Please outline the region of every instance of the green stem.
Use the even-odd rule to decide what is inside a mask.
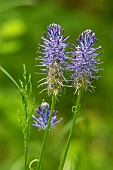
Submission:
[[[29,145],[25,146],[25,170],[27,170],[27,160],[28,150],[28,146]]]
[[[50,127],[52,117],[53,111],[55,104],[55,99],[53,94],[52,99],[51,108],[50,112],[49,121],[48,119],[47,129],[46,129],[43,141],[42,148],[39,161],[38,163],[37,170],[41,170],[42,165],[43,161],[44,154],[46,142],[47,140],[48,134]]]
[[[30,128],[29,123],[28,121],[27,128],[27,135],[26,133],[27,136],[25,140],[24,138],[25,143],[24,141],[25,154],[25,165],[24,163],[25,167],[25,170],[27,170],[27,166],[28,154],[28,146],[30,133]],[[25,139],[25,136],[24,137]]]
[[[74,114],[74,115],[71,128],[70,129],[69,135],[67,141],[63,156],[62,160],[61,161],[59,166],[59,170],[63,170],[63,169],[67,155],[71,140],[71,139],[74,129],[77,117],[80,107],[81,93],[81,91],[78,91],[77,97],[76,106],[74,106],[72,107],[72,111]]]
[[[27,116],[27,112],[26,108],[28,107],[26,96],[25,94],[18,84],[10,74],[1,66],[0,65],[0,70],[13,82],[18,89],[22,97],[22,102],[24,99],[24,103],[27,105],[25,106],[24,107],[26,114],[26,123],[28,119]],[[26,140],[24,146],[25,150],[25,170],[27,170],[27,160],[28,148],[28,144],[30,132],[29,127],[29,123],[28,121],[28,125],[27,128],[28,126],[27,132],[28,130],[27,137],[27,142]],[[25,133],[24,135],[24,140],[25,138]]]

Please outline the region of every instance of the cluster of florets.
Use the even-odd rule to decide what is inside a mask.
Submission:
[[[45,130],[47,127],[48,122],[50,114],[50,105],[46,102],[42,102],[40,106],[39,106],[37,110],[36,108],[36,112],[38,117],[37,117],[33,115],[32,116],[34,119],[34,124],[31,125],[38,127],[40,129],[41,129]],[[51,122],[50,127],[52,127],[56,124],[61,121],[62,118],[61,117],[58,121],[56,117],[56,116],[58,112],[58,111],[53,110]]]
[[[100,46],[97,48],[92,48],[92,47],[97,41],[95,34],[90,30],[86,30],[78,37],[77,42],[77,46],[76,46],[73,44],[72,44],[75,49],[76,50],[72,49],[71,52],[73,58],[71,60],[71,64],[69,65],[69,69],[72,73],[71,77],[73,82],[73,85],[77,91],[78,90],[81,88],[84,89],[89,89],[89,85],[90,87],[94,87],[91,84],[93,79],[98,79],[99,77],[100,76],[96,75],[100,69],[99,66],[100,63],[101,65],[100,59],[97,59],[97,56],[101,55],[95,52],[101,48],[101,46]]]
[[[96,75],[100,69],[98,64],[101,64],[100,59],[96,59],[98,58],[96,57],[100,55],[100,53],[98,54],[95,52],[101,48],[102,47],[94,48],[92,47],[97,41],[95,34],[92,30],[87,30],[83,32],[82,33],[78,38],[77,41],[77,46],[73,45],[72,43],[73,49],[70,50],[72,51],[66,51],[68,46],[70,45],[70,42],[66,44],[65,41],[70,37],[63,37],[64,32],[64,28],[61,32],[61,28],[59,25],[55,24],[50,24],[47,29],[47,33],[48,34],[44,33],[46,39],[42,37],[41,39],[43,43],[43,45],[39,44],[42,56],[39,57],[42,61],[39,66],[44,66],[45,68],[43,74],[44,72],[47,76],[43,79],[41,79],[45,81],[40,85],[46,84],[46,88],[48,92],[49,95],[53,94],[57,97],[59,93],[64,85],[63,82],[69,80],[66,80],[64,76],[64,72],[67,71],[71,74],[71,79],[72,83],[71,88],[72,86],[75,88],[75,92],[76,91],[81,88],[84,89],[89,89],[89,86],[94,87],[91,85],[93,79],[98,79],[99,77],[100,76]]]
[[[47,92],[48,90],[48,95],[55,94],[53,95],[58,96],[59,92],[60,92],[63,85],[63,81],[65,80],[64,76],[63,76],[65,68],[67,63],[68,57],[69,52],[66,52],[66,48],[68,47],[70,43],[67,43],[66,45],[65,41],[70,37],[63,37],[64,31],[65,30],[61,30],[61,28],[59,25],[55,24],[50,24],[47,29],[47,33],[44,33],[45,37],[46,38],[41,38],[43,45],[39,44],[40,52],[43,55],[39,57],[42,61],[39,65],[45,68],[44,73],[46,73],[47,74],[45,79],[42,80],[46,80],[41,85],[45,84],[46,86]]]
[[[40,51],[41,55],[37,60],[41,59],[42,60],[38,66],[42,66],[44,67],[43,71],[46,75],[46,77],[41,80],[40,81],[40,82],[44,80],[39,86],[46,84],[45,85],[49,95],[53,94],[56,98],[64,85],[64,81],[68,82],[69,81],[65,79],[64,74],[65,70],[70,75],[68,79],[73,83],[69,86],[75,88],[75,92],[85,89],[89,89],[89,86],[93,88],[92,83],[93,79],[98,79],[99,77],[97,74],[100,69],[99,66],[101,64],[100,59],[96,58],[101,54],[95,53],[102,47],[94,48],[92,47],[97,41],[95,34],[92,30],[87,30],[83,32],[82,33],[78,38],[77,41],[77,46],[73,45],[72,43],[73,49],[70,50],[72,51],[67,51],[67,47],[70,45],[70,41],[69,43],[65,43],[65,41],[70,37],[63,37],[64,32],[64,28],[62,31],[60,26],[56,24],[50,24],[47,29],[47,33],[44,33],[45,37],[46,38],[41,38],[43,45],[39,44]],[[35,124],[32,125],[36,126],[42,129],[46,129],[50,113],[50,108],[48,103],[44,102],[39,106],[37,110],[38,118],[34,116],[33,117],[35,120]],[[53,116],[51,122],[51,127],[57,123],[60,122],[56,120],[56,116],[57,112],[53,110]]]

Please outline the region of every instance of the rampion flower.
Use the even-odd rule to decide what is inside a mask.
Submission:
[[[37,117],[33,115],[31,116],[35,119],[34,120],[35,123],[31,125],[38,127],[37,128],[45,130],[47,127],[48,122],[50,114],[50,107],[48,103],[44,102],[42,102],[40,106],[39,106],[37,110],[36,108],[36,111],[38,115],[38,117]],[[61,117],[58,121],[56,117],[56,116],[58,112],[58,111],[53,110],[53,113],[51,121],[50,127],[52,127],[56,124],[60,122],[62,119]]]
[[[101,48],[101,46],[97,47],[99,48],[94,48],[92,47],[97,41],[95,34],[92,30],[87,30],[83,32],[82,33],[79,37],[78,36],[77,43],[78,45],[76,46],[73,44],[72,43],[73,47],[77,50],[73,50],[72,48],[71,52],[73,57],[71,61],[69,66],[69,70],[72,71],[72,76],[71,76],[73,83],[74,88],[75,86],[76,91],[81,88],[86,89],[88,89],[89,85],[91,87],[93,87],[91,84],[93,79],[98,79],[100,76],[97,75],[98,71],[102,69],[99,68],[99,64],[101,64],[100,59],[97,59],[97,55],[98,57],[101,53],[98,54],[95,52]]]
[[[64,29],[61,30],[61,28],[59,25],[52,23],[54,24],[50,24],[47,29],[47,33],[44,33],[45,37],[46,38],[41,38],[43,45],[39,44],[39,49],[41,50],[39,53],[43,54],[36,59],[38,60],[42,60],[40,64],[36,66],[43,66],[46,68],[41,70],[43,70],[43,74],[44,73],[48,75],[43,79],[41,79],[45,81],[41,84],[38,86],[45,85],[43,84],[47,85],[47,90],[49,95],[54,94],[56,97],[59,93],[59,90],[60,92],[63,85],[63,81],[66,81],[63,75],[65,68],[67,63],[68,57],[69,52],[66,52],[66,48],[68,47],[70,43],[65,44],[67,43],[64,42],[70,37],[63,37],[64,31]]]

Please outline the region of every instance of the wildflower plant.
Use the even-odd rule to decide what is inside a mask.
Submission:
[[[101,48],[101,46],[97,48],[92,48],[92,47],[97,41],[95,34],[92,30],[87,30],[83,32],[82,33],[79,37],[78,36],[77,43],[79,45],[75,46],[76,45],[72,44],[73,46],[76,50],[71,49],[72,58],[70,59],[71,61],[69,65],[68,66],[70,73],[71,71],[72,86],[75,90],[75,94],[77,95],[76,105],[72,107],[72,111],[74,115],[68,138],[67,141],[64,152],[63,157],[60,163],[59,170],[63,170],[63,169],[67,154],[71,139],[74,129],[75,124],[79,110],[80,110],[80,106],[82,94],[85,89],[85,91],[90,87],[94,88],[93,87],[92,84],[92,80],[97,79],[101,76],[96,75],[100,69],[99,66],[102,62],[100,62],[100,59],[97,59],[97,55],[98,57],[101,53],[98,54],[95,52]]]
[[[47,76],[38,82],[45,81],[38,86],[39,87],[43,85],[46,85],[46,88],[41,91],[47,90],[48,96],[52,96],[52,101],[51,106],[50,113],[46,130],[43,143],[39,161],[37,169],[40,170],[42,166],[43,159],[45,147],[46,142],[49,130],[51,125],[51,121],[53,116],[53,112],[56,101],[59,95],[62,90],[63,85],[63,81],[67,81],[66,80],[64,76],[64,72],[67,64],[68,56],[69,52],[66,51],[66,48],[69,46],[70,42],[69,43],[65,43],[66,40],[68,40],[69,36],[68,37],[64,37],[63,35],[64,33],[64,29],[61,29],[61,26],[53,23],[54,24],[50,24],[47,28],[47,33],[44,33],[45,37],[46,38],[41,38],[43,45],[39,44],[39,49],[40,49],[39,53],[42,55],[38,57],[37,60],[41,60],[40,64],[35,66],[45,67],[41,71]]]
[[[47,30],[44,34],[45,38],[41,38],[43,44],[39,44],[39,51],[40,56],[36,60],[41,62],[35,65],[40,67],[40,74],[44,74],[44,77],[37,82],[39,83],[38,87],[46,87],[41,91],[47,90],[47,94],[51,99],[51,105],[43,100],[42,102],[36,110],[36,116],[33,114],[34,110],[34,99],[32,104],[28,101],[32,91],[31,75],[29,75],[27,79],[26,68],[23,64],[24,71],[23,72],[23,77],[24,81],[19,80],[20,84],[18,84],[10,74],[0,65],[0,70],[11,79],[18,89],[21,95],[24,108],[24,113],[19,113],[19,118],[23,133],[24,137],[25,159],[25,170],[27,170],[28,160],[27,162],[28,152],[28,146],[30,134],[30,124],[41,130],[45,130],[44,138],[43,139],[41,152],[37,159],[32,160],[29,165],[29,169],[31,170],[34,163],[37,167],[32,169],[38,170],[42,170],[42,167],[44,158],[45,148],[47,140],[48,135],[51,128],[62,120],[63,118],[57,119],[57,115],[58,111],[55,110],[55,105],[57,100],[60,95],[65,84],[64,82],[68,83],[68,79],[72,82],[71,86],[66,86],[69,87],[74,88],[76,97],[76,102],[75,106],[72,106],[73,119],[68,137],[64,151],[63,157],[61,159],[59,166],[59,170],[63,170],[63,169],[67,155],[75,125],[80,108],[81,104],[81,100],[83,92],[92,89],[94,89],[93,84],[93,80],[97,79],[101,76],[97,75],[100,69],[101,71],[100,64],[102,63],[98,57],[102,53],[97,53],[101,48],[101,46],[94,48],[93,46],[96,44],[97,40],[95,33],[91,30],[84,30],[81,34],[77,39],[77,45],[72,44],[73,48],[69,51],[67,47],[70,45],[70,42],[66,43],[69,38],[64,36],[64,29],[61,29],[61,26],[53,23],[48,26]],[[69,77],[66,79],[64,75],[68,73]],[[31,124],[31,117],[34,122]]]
[[[29,73],[28,79],[26,73],[26,68],[24,64],[23,67],[23,79],[24,79],[23,81],[19,80],[20,84],[16,82],[12,76],[1,66],[0,65],[0,70],[7,76],[9,77],[11,81],[15,84],[21,96],[22,100],[23,108],[24,108],[24,112],[20,113],[20,111],[18,112],[19,116],[19,120],[22,130],[24,138],[24,147],[25,157],[24,161],[25,159],[24,169],[27,170],[28,158],[28,149],[30,133],[30,127],[31,115],[33,114],[34,106],[34,99],[32,104],[30,104],[29,99],[30,96],[32,92],[31,73],[30,75]]]

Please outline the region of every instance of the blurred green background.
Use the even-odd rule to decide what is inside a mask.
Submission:
[[[87,0],[54,0],[56,1],[48,0],[0,0],[0,65],[6,69],[14,78],[17,82],[22,77],[23,69],[23,64],[25,64],[27,68],[27,73],[32,73],[33,91],[31,99],[35,96],[36,98],[36,107],[40,104],[43,98],[49,102],[51,101],[44,91],[40,96],[39,91],[41,90],[37,88],[37,82],[42,76],[35,74],[40,68],[34,67],[35,59],[38,55],[36,52],[38,48],[38,43],[42,42],[40,39],[49,24],[54,23],[61,25],[65,30],[65,34],[66,36],[70,35],[70,41],[76,44],[76,38],[86,29],[91,29],[95,32],[97,37],[99,40],[95,47],[97,47],[101,44],[103,53],[100,58],[103,63],[104,71],[100,71],[101,78],[95,82],[96,89],[95,93],[88,92],[84,94],[78,121],[76,125],[64,170],[113,170],[113,0],[97,0],[93,1]],[[22,170],[24,158],[23,136],[18,119],[18,109],[22,110],[21,98],[12,82],[0,71],[0,170]],[[73,94],[74,90],[67,89],[65,94],[60,97],[56,107],[59,112],[58,117],[63,117],[63,120],[51,130],[47,143],[43,170],[57,170],[58,166],[66,141],[72,117],[71,108],[74,104],[76,98]],[[28,162],[38,157],[40,152],[44,131],[38,131],[35,127],[31,127],[31,133],[29,147],[29,153]]]

